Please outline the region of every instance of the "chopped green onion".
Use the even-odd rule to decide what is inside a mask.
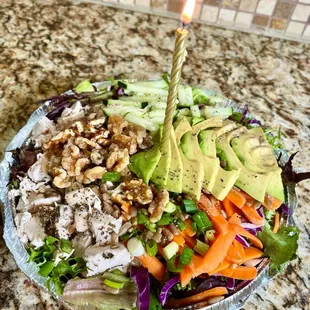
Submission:
[[[106,182],[108,181],[112,182],[116,182],[120,181],[120,177],[121,177],[119,172],[113,171],[115,172],[108,172],[104,173],[104,174],[102,178],[102,182]]]
[[[201,256],[205,256],[205,255],[209,249],[209,245],[206,244],[197,239],[197,242],[195,248],[194,246],[194,251],[195,251],[201,255]]]
[[[179,273],[183,271],[184,267],[179,261],[176,255],[172,257],[167,261],[167,266],[168,270],[175,273]]]
[[[48,236],[45,240],[45,243],[48,245],[53,245],[56,241],[57,243],[58,239],[52,236]]]
[[[138,224],[143,224],[146,228],[152,232],[156,232],[156,225],[155,223],[151,223],[148,217],[140,211],[139,210],[137,218]]]
[[[182,207],[186,213],[194,214],[198,212],[199,210],[196,204],[193,200],[184,199],[182,202]]]
[[[141,231],[136,229],[134,229],[134,230],[130,232],[126,232],[126,233],[120,236],[120,240],[123,241],[127,240],[134,236],[136,236],[141,233]]]
[[[169,225],[172,221],[172,219],[169,213],[164,213],[161,218],[157,223],[158,226],[164,226]]]
[[[167,260],[168,258],[168,261],[171,257],[175,256],[179,249],[179,245],[175,242],[173,241],[171,242],[163,248],[163,252]]]
[[[199,231],[204,232],[209,229],[213,227],[213,225],[204,211],[197,212],[199,213],[194,214],[192,218],[196,224]]]
[[[48,261],[44,263],[41,267],[38,273],[42,276],[45,277],[47,277],[53,269],[54,267],[54,262],[50,261]]]
[[[156,255],[158,251],[158,247],[156,242],[153,240],[148,240],[146,243],[146,248],[147,252],[149,255],[150,256],[154,256]]]
[[[185,247],[182,252],[180,256],[180,262],[185,265],[189,265],[192,259],[194,252],[193,250],[187,247]]]
[[[120,283],[112,281],[108,279],[106,279],[103,281],[103,285],[104,284],[112,288],[119,289],[121,289],[124,285],[124,283]]]
[[[176,205],[173,203],[169,201],[165,207],[165,210],[164,211],[168,213],[172,213],[176,211]]]
[[[64,252],[68,254],[70,254],[72,251],[72,245],[71,241],[64,239],[60,239],[60,249]]]
[[[187,224],[186,226],[185,222],[178,218],[178,219],[175,220],[175,225],[182,231],[186,229],[187,228]]]
[[[194,222],[192,222],[191,225],[191,229],[195,232],[197,232],[197,224]]]
[[[209,241],[214,241],[215,239],[215,232],[216,234],[215,230],[210,230],[206,231],[205,235],[206,237]]]

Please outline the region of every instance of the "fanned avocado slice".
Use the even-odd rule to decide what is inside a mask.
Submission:
[[[240,174],[235,184],[255,199],[263,203],[266,191],[267,185],[271,176],[271,173],[263,174],[259,174],[251,171],[244,166],[235,153],[230,145],[231,140],[245,133],[248,130],[244,127],[242,127],[229,132],[224,134],[217,138],[216,143],[217,151],[223,154],[226,158],[229,170],[236,169],[241,169]]]
[[[183,153],[180,146],[182,136],[187,132],[192,130],[190,125],[187,120],[188,119],[183,118],[179,123],[175,129],[176,137],[176,141],[178,145],[183,165],[183,177],[182,192],[193,195],[199,200],[200,198],[204,173],[203,167],[201,163],[195,162],[187,159]]]

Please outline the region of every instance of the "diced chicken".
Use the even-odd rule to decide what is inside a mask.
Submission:
[[[78,232],[84,232],[88,230],[89,230],[88,219],[89,214],[88,210],[84,207],[80,207],[76,209],[75,208],[74,216],[74,220],[77,233]]]
[[[37,161],[29,168],[28,172],[27,172],[30,179],[36,183],[42,182],[46,182],[50,180],[51,180],[51,176],[49,176],[47,170],[47,166],[48,162],[44,155],[40,153],[40,154],[37,155]]]
[[[110,215],[106,213],[100,212],[96,212],[90,216],[88,221],[89,223],[90,229],[94,236],[96,240],[97,245],[105,245],[110,243],[111,241],[111,236],[113,232],[118,233],[122,225],[122,221],[121,218],[117,219]]]
[[[32,215],[28,212],[23,212],[25,213],[20,213],[16,216],[15,220],[17,228],[17,231],[20,238],[23,243],[27,243],[29,241],[32,245],[36,247],[36,248],[41,246],[44,244],[43,241],[46,236],[44,229],[41,224],[39,219],[36,217],[32,217]]]
[[[55,195],[48,197],[46,197],[42,194],[30,193],[28,197],[29,201],[29,207],[31,208],[41,206],[50,206],[55,204],[61,202],[61,196],[55,193]]]
[[[85,231],[87,232],[77,234],[72,241],[72,244],[75,251],[74,254],[76,256],[83,256],[86,248],[90,246],[92,242],[92,237],[90,232],[89,231]]]
[[[69,108],[65,108],[57,122],[61,125],[63,126],[66,125],[71,125],[76,121],[81,119],[84,118],[85,115],[84,110],[82,104],[78,101]]]
[[[101,203],[100,199],[96,194],[91,188],[82,188],[69,192],[65,195],[65,199],[70,206],[74,206],[81,205],[88,206],[89,208],[93,207],[98,210],[101,210]]]
[[[117,248],[111,248],[110,246],[100,247],[97,246],[89,247],[86,250],[84,256],[88,270],[87,276],[92,276],[117,266],[121,267],[127,267],[129,263],[130,263],[132,259],[130,254],[124,245],[120,244]]]
[[[44,117],[39,120],[34,127],[32,131],[32,136],[31,138],[34,143],[36,148],[38,148],[49,141],[57,132],[56,127],[53,121],[44,116]]]
[[[59,238],[68,239],[69,239],[70,233],[68,229],[69,225],[70,225],[73,223],[74,215],[71,207],[66,205],[59,205],[59,219],[57,223],[55,224],[56,228]]]

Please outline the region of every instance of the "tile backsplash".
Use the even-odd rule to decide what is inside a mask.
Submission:
[[[310,42],[310,0],[196,0],[196,5],[193,20],[197,22],[220,26],[226,28],[243,30],[243,31],[259,33],[267,35],[307,42]],[[75,3],[98,3],[110,6],[118,7],[176,18],[180,18],[180,14],[184,6],[185,0],[71,0]]]

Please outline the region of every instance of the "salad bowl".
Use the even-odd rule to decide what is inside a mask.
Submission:
[[[3,210],[4,222],[4,239],[16,262],[20,269],[37,285],[41,288],[47,290],[47,278],[39,275],[37,267],[33,262],[29,262],[29,255],[17,232],[14,220],[15,215],[16,203],[13,197],[9,195],[9,190],[8,185],[10,181],[11,173],[11,167],[14,163],[13,151],[22,147],[27,144],[30,134],[37,122],[49,113],[51,109],[51,101],[47,100],[32,114],[27,123],[17,134],[6,149],[4,159],[0,165],[0,198],[4,206]],[[257,275],[252,281],[243,281],[230,291],[227,297],[213,304],[206,302],[201,302],[180,308],[169,308],[172,309],[204,309],[209,310],[224,309],[228,309],[232,310],[241,308],[252,293],[259,287],[267,283],[272,277],[270,270],[270,259],[265,257],[259,264],[257,268]],[[282,218],[282,225],[294,225],[294,221],[292,216],[297,204],[297,198],[295,190],[295,184],[291,182],[284,183],[286,196],[285,203],[290,211]],[[215,97],[217,102],[224,107],[232,107],[234,112],[244,113],[244,107],[240,107],[231,100],[216,94],[214,92],[206,90],[205,94],[210,97]],[[280,158],[280,163],[283,167],[289,160],[289,156],[284,150],[278,149],[275,156]],[[49,291],[69,309],[79,309],[64,300],[56,294],[55,288],[52,284]],[[110,87],[111,81],[94,83],[95,90],[104,87]],[[254,116],[247,112],[247,117],[254,120]],[[74,94],[71,90],[64,94]]]

